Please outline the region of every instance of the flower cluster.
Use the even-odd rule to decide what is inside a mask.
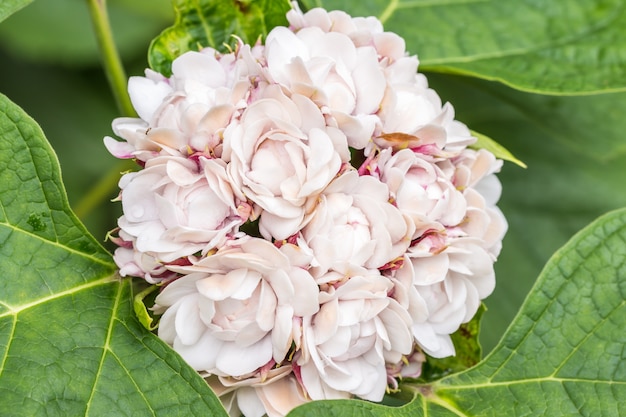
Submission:
[[[205,376],[231,414],[282,416],[294,407],[309,400],[357,397],[379,402],[398,377],[418,376],[425,356],[443,357],[455,354],[450,335],[473,317],[482,299],[492,292],[495,282],[493,266],[507,225],[496,205],[501,185],[494,175],[503,163],[487,151],[468,148],[475,140],[465,125],[455,120],[452,105],[444,104],[417,70],[419,59],[406,53],[403,38],[384,30],[376,18],[353,18],[343,12],[314,9],[304,14],[295,8],[286,15],[291,26],[273,28],[262,45],[239,44],[233,52],[222,54],[210,48],[186,53],[174,60],[170,78],[147,69],[144,77],[131,77],[128,90],[139,117],[115,119],[112,130],[125,141],[105,138],[105,146],[115,157],[135,159],[143,169],[123,175],[120,183],[123,212],[117,226],[115,259],[122,275],[138,276],[161,287],[152,310],[161,317],[157,334]]]

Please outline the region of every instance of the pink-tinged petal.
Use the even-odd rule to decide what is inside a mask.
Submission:
[[[301,371],[302,381],[308,395],[312,400],[335,399],[345,399],[351,396],[346,390],[339,390],[332,388],[321,379],[319,370],[315,367],[313,363],[308,363],[301,366]]]
[[[196,293],[196,282],[200,279],[202,279],[202,274],[191,274],[180,278],[167,285],[157,296],[155,300],[155,305],[170,307],[178,300],[188,295],[192,295]]]
[[[273,289],[266,281],[261,281],[261,290],[256,318],[256,322],[262,330],[269,331],[273,328],[275,321],[276,310],[278,303],[278,298]]]
[[[133,154],[135,148],[126,142],[121,142],[114,139],[108,136],[104,137],[104,144],[108,151],[114,156],[121,159],[130,159],[134,157]]]
[[[387,85],[384,74],[379,64],[376,52],[373,48],[363,48],[358,51],[358,63],[352,74],[358,99],[354,112],[356,114],[373,114],[377,112],[382,101]]]
[[[430,325],[423,323],[413,323],[412,330],[417,342],[427,354],[436,358],[442,358],[455,355],[455,350],[449,335],[436,334]]]
[[[289,277],[293,286],[294,296],[291,297],[295,315],[303,317],[317,313],[319,310],[319,303],[318,299],[319,289],[315,281],[309,272],[300,268],[293,268],[289,273]]]
[[[304,403],[309,401],[299,384],[294,377],[285,377],[256,388],[257,394],[263,403],[268,417],[283,417],[294,408]]]
[[[375,46],[378,54],[396,60],[397,60],[405,56],[405,42],[403,38],[396,34],[391,32],[387,32],[383,33],[378,33],[373,37]]]
[[[337,332],[339,319],[338,314],[338,302],[336,300],[323,304],[320,308],[319,312],[313,317],[313,326],[316,343],[323,343],[333,337]]]
[[[275,314],[275,319],[272,330],[273,359],[278,363],[282,362],[291,346],[293,339],[293,319],[294,313],[292,305],[280,305],[276,307]]]
[[[324,342],[319,344],[318,348],[324,351],[325,354],[331,357],[335,356],[339,356],[349,351],[353,342],[352,338],[352,334],[351,330],[347,327],[342,327],[337,329],[337,331],[329,339]]]

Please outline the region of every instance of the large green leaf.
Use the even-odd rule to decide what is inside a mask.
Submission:
[[[204,381],[162,342],[143,328],[133,316],[130,283],[114,275],[115,267],[108,253],[91,237],[69,209],[56,158],[36,123],[4,96],[0,97],[0,267],[3,272],[0,284],[0,415],[22,416],[185,415],[205,415],[226,416],[225,412]]]
[[[370,416],[379,415],[406,416],[594,416],[621,416],[626,412],[626,352],[626,243],[626,208],[603,216],[580,232],[551,258],[519,313],[501,342],[491,354],[475,367],[428,385],[404,387],[416,395],[409,404],[399,408],[391,408],[360,402],[329,402],[308,404],[292,412],[289,416]]]
[[[3,0],[0,4],[0,22],[2,21],[12,14],[29,4],[33,0]]]
[[[343,9],[354,15],[376,15],[383,20],[386,30],[397,32],[406,39],[409,52],[419,55],[423,70],[459,73],[502,82],[519,89],[538,92],[560,94],[575,94],[626,90],[626,31],[622,30],[626,22],[626,9],[622,0],[566,0],[548,1],[526,0],[507,1],[495,0],[393,0],[346,1],[340,0],[304,0],[307,7],[322,6],[328,9]]]
[[[65,174],[63,180],[71,206],[91,233],[100,240],[115,226],[117,217],[121,214],[120,204],[111,204],[110,200],[116,197],[120,191],[117,185],[121,172],[131,168],[119,166],[119,161],[109,154],[103,146],[102,139],[104,135],[111,134],[111,121],[119,115],[106,79],[100,71],[80,71],[75,68],[62,68],[21,61],[15,56],[0,55],[0,92],[8,96],[34,118],[44,131],[59,160]],[[88,212],[82,209],[84,199],[104,177],[112,177],[109,190],[102,193],[100,205]],[[128,68],[130,74],[141,74],[146,64],[140,64]],[[105,242],[112,250],[115,245]]]
[[[189,50],[198,50],[204,47],[212,47],[218,50],[227,49],[226,45],[233,45],[233,35],[237,36],[247,44],[253,44],[275,26],[287,24],[285,13],[290,9],[289,0],[245,0],[241,1],[225,0],[173,0],[173,4],[176,11],[176,21],[174,25],[166,30],[150,44],[149,63],[151,68],[163,74],[169,75],[171,71],[171,63],[176,57]]]
[[[495,291],[486,301],[488,310],[483,317],[481,339],[486,350],[491,350],[513,318],[537,276],[551,254],[561,246],[575,233],[598,216],[611,210],[626,206],[626,194],[623,190],[626,182],[626,140],[622,133],[626,128],[626,94],[622,93],[590,96],[543,96],[515,91],[498,84],[464,77],[429,74],[430,85],[454,105],[458,119],[503,144],[529,166],[524,170],[507,162],[499,176],[504,186],[500,205],[509,223],[509,230],[503,242],[503,249],[496,265],[497,282]]]

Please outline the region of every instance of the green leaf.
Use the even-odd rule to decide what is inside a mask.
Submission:
[[[289,0],[244,0],[240,1],[226,0],[173,0],[174,7],[176,12],[176,21],[174,25],[166,30],[151,43],[148,59],[151,68],[167,76],[171,75],[171,62],[177,57],[183,53],[191,50],[196,51],[204,47],[212,47],[217,50],[224,51],[234,44],[232,35],[238,36],[244,43],[253,44],[261,37],[267,34],[273,27],[287,24],[285,14],[290,8]]]
[[[22,416],[185,415],[202,415],[227,416],[221,405],[202,378],[165,344],[142,327],[133,315],[130,281],[114,276],[115,266],[109,254],[91,237],[69,209],[56,158],[37,124],[4,96],[0,96],[0,265],[3,272],[0,284],[0,415]]]
[[[151,331],[155,330],[159,326],[154,324],[153,325],[154,319],[148,311],[148,309],[144,301],[144,299],[153,293],[158,287],[155,285],[151,285],[137,293],[134,297],[133,302],[133,309],[136,316],[143,327]]]
[[[0,22],[1,22],[11,15],[24,7],[34,0],[3,0],[0,4]]]
[[[552,1],[521,0],[517,1],[483,0],[372,0],[368,1],[320,0],[303,1],[307,7],[322,6],[328,9],[342,9],[354,15],[376,15],[383,21],[386,30],[397,32],[407,40],[407,50],[420,57],[422,70],[457,73],[502,82],[517,89],[554,94],[578,94],[626,90],[626,31],[622,30],[626,23],[626,11],[621,0],[586,0]]]
[[[523,168],[527,168],[526,164],[517,158],[509,151],[504,147],[497,142],[487,136],[477,132],[472,131],[472,135],[476,137],[477,141],[473,145],[469,146],[474,149],[485,149],[491,152],[498,158],[503,160],[512,162],[519,166]]]
[[[378,415],[407,416],[505,416],[532,415],[559,416],[617,416],[626,414],[626,357],[624,349],[626,345],[626,229],[626,208],[608,214],[598,219],[575,236],[550,259],[516,318],[495,350],[477,366],[465,372],[452,375],[432,384],[413,387],[415,397],[406,407],[390,408],[362,402],[336,402],[311,403],[294,410],[289,416],[371,416]]]
[[[482,321],[481,343],[487,352],[492,349],[510,323],[548,258],[576,232],[603,213],[626,206],[626,193],[622,192],[626,179],[626,139],[623,135],[626,125],[626,93],[619,93],[590,96],[543,96],[512,90],[496,83],[451,75],[429,74],[429,83],[441,96],[444,101],[450,101],[454,105],[457,118],[475,130],[487,134],[530,166],[526,171],[512,164],[506,164],[498,175],[502,183],[502,197],[499,204],[509,223],[509,230],[503,242],[503,249],[496,264],[496,288],[493,294],[485,300],[488,310]]]

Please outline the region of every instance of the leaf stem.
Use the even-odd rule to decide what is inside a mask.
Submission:
[[[102,60],[104,70],[110,86],[119,111],[124,116],[133,117],[137,116],[135,112],[126,89],[127,79],[113,36],[107,11],[106,0],[87,0],[92,21]]]
[[[108,198],[116,187],[120,178],[120,173],[132,169],[137,166],[129,160],[121,160],[107,172],[94,186],[90,188],[89,192],[85,195],[73,206],[73,210],[77,217],[83,219],[97,207],[104,199]]]
[[[106,5],[106,0],[87,0],[89,10],[100,53],[103,67],[106,76],[118,110],[122,116],[133,117],[137,116],[127,91],[127,77],[118,51],[114,40]],[[111,168],[89,191],[86,195],[81,198],[73,208],[75,213],[79,218],[83,219],[104,200],[109,196],[116,187],[121,172],[132,168],[129,161],[121,161]]]

